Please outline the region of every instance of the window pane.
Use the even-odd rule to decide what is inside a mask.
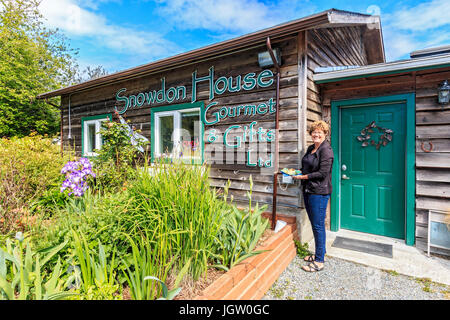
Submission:
[[[181,115],[181,141],[182,149],[181,149],[183,157],[184,158],[201,157],[200,142],[200,111],[182,112]]]
[[[174,129],[173,122],[173,116],[171,115],[169,116],[161,116],[159,125],[160,125],[159,134],[159,142],[160,148],[159,153],[163,154],[164,152],[168,155],[172,153],[173,149],[173,145],[172,136]]]
[[[93,123],[87,125],[87,145],[86,152],[94,152],[92,151],[96,148],[95,143],[95,139],[96,127],[95,123]]]

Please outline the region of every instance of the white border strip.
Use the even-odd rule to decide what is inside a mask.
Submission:
[[[446,64],[450,64],[450,53],[445,55],[437,56],[404,60],[387,63],[377,64],[356,68],[352,68],[344,70],[334,71],[322,73],[316,73],[312,76],[315,82],[358,76],[362,76],[366,75],[410,69],[436,66]]]

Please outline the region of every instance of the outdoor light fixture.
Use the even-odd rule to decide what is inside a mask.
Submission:
[[[439,104],[445,105],[449,103],[450,95],[450,85],[449,85],[447,80],[445,80],[441,85],[438,90],[438,100]]]
[[[273,66],[273,62],[269,53],[269,51],[266,51],[258,53],[258,62],[260,67],[269,67]],[[273,50],[275,57],[276,60],[279,66],[281,63],[280,50],[277,48],[273,49]]]

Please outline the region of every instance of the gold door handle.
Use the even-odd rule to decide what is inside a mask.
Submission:
[[[344,173],[342,176],[342,179],[347,180],[351,179],[348,177],[347,177]]]

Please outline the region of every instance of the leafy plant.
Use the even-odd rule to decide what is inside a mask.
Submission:
[[[0,232],[5,233],[23,230],[22,226],[18,225],[21,218],[35,216],[40,214],[51,215],[57,210],[53,203],[52,198],[62,207],[66,199],[60,199],[59,190],[62,180],[60,169],[69,158],[70,154],[61,157],[60,147],[53,144],[50,138],[37,135],[31,135],[23,138],[0,139]]]
[[[148,241],[143,237],[139,239],[137,245],[131,237],[127,236],[130,242],[132,249],[132,259],[131,263],[123,262],[126,267],[126,272],[124,272],[130,291],[132,299],[137,300],[153,300],[159,296],[159,289],[150,282],[145,281],[147,276],[152,275],[157,275],[158,281],[163,281],[166,279],[169,268],[170,270],[171,262],[166,261],[167,257],[162,256],[158,257],[158,253],[152,249]]]
[[[309,246],[307,242],[303,243],[303,244],[298,241],[299,240],[294,240],[295,246],[296,246],[297,254],[300,258],[304,258],[309,255],[311,255],[311,253],[309,250]]]
[[[172,300],[179,294],[182,289],[179,286],[183,278],[189,269],[190,263],[191,260],[188,260],[187,264],[183,267],[177,276],[177,277],[174,284],[174,288],[170,290],[168,290],[167,285],[161,280],[157,278],[152,276],[148,276],[144,278],[144,281],[148,280],[152,280],[156,281],[161,285],[162,289],[162,296],[157,300]]]
[[[129,133],[129,128],[127,124],[119,123],[110,121],[106,121],[101,124],[100,133],[104,141],[101,149],[96,151],[98,154],[94,161],[97,174],[96,180],[98,189],[110,190],[115,188],[122,187],[126,180],[133,179],[136,172],[135,168],[133,167],[134,163],[138,158],[139,154],[138,148],[145,146],[148,142],[141,141],[137,141],[137,145],[133,145]]]
[[[259,207],[258,202],[253,210],[251,201],[253,182],[250,175],[250,189],[247,193],[249,200],[249,206],[244,210],[240,210],[232,205],[232,211],[225,219],[218,234],[218,247],[215,256],[219,263],[213,266],[227,270],[249,257],[256,255],[265,251],[254,251],[258,241],[268,226],[268,220],[263,218],[261,214],[266,210],[267,205]],[[229,182],[227,188],[228,190]]]
[[[46,249],[47,254],[41,258],[40,252],[33,252],[31,245],[19,232],[16,237],[17,239],[14,244],[9,238],[6,242],[6,248],[0,248],[0,298],[10,300],[24,300],[28,299],[35,300],[55,300],[64,299],[75,294],[64,290],[65,285],[62,276],[61,262],[59,258],[51,274],[47,277],[43,268],[51,258],[57,254],[67,243],[63,243],[55,247]],[[25,256],[23,253],[24,246],[26,247],[25,252]]]
[[[96,290],[98,291],[105,287],[106,288],[115,288],[116,279],[115,278],[115,248],[113,251],[111,260],[107,261],[104,247],[99,240],[98,245],[98,254],[96,255],[92,254],[87,241],[83,236],[72,230],[74,239],[73,244],[75,249],[75,253],[80,269],[80,276],[81,280],[80,284],[82,292],[89,294]]]
[[[176,268],[181,269],[192,258],[189,271],[194,280],[205,274],[209,263],[213,257],[217,235],[224,218],[231,210],[230,205],[221,199],[215,190],[211,189],[209,179],[209,170],[206,166],[188,165],[178,161],[169,164],[159,161],[150,166],[146,166],[139,171],[139,175],[127,191],[131,200],[130,205],[133,214],[128,216],[129,221],[124,221],[134,233],[146,230],[153,230],[150,240],[154,250],[158,250],[163,257],[173,257],[178,255],[178,259],[174,262]]]
[[[120,296],[116,294],[119,289],[119,285],[116,281],[115,248],[113,250],[111,259],[107,260],[104,246],[98,240],[98,254],[91,253],[88,243],[84,236],[74,231],[72,231],[74,241],[73,242],[78,265],[73,266],[74,274],[73,278],[70,280],[75,280],[75,286],[79,287],[81,295],[80,296],[81,299],[85,298],[90,300],[105,299],[120,299]]]
[[[60,118],[58,109],[42,100],[34,99],[38,94],[54,90],[70,84],[76,71],[74,55],[76,54],[68,45],[65,37],[57,30],[51,30],[45,27],[45,18],[38,12],[39,0],[0,0],[0,54],[0,137],[23,136],[29,135],[33,131],[43,134],[58,134]],[[59,99],[52,99],[54,105]]]

